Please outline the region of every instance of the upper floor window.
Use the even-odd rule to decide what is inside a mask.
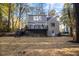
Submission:
[[[41,16],[33,16],[34,21],[38,21],[41,20]]]

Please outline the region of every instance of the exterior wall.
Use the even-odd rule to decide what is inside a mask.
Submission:
[[[31,29],[48,29],[47,34],[49,36],[54,36],[59,33],[59,22],[58,22],[56,17],[51,17],[47,22],[47,17],[42,15],[41,18],[41,20],[34,20],[34,16],[35,16],[37,15],[32,15],[30,16],[29,17],[28,24],[28,28]],[[50,23],[55,23],[55,27],[50,25],[52,24]],[[51,32],[54,31],[54,33]]]
[[[54,17],[52,17],[48,22],[48,34],[47,32],[48,36],[54,36],[58,34],[59,32],[59,25],[58,21],[55,20],[58,20]],[[54,23],[55,25],[56,26],[51,26],[51,23]],[[53,34],[53,32],[54,32],[54,33]]]
[[[29,17],[28,24],[28,28],[31,29],[47,29],[47,20],[45,14],[44,16],[42,15],[43,16],[39,15],[41,16],[34,15],[30,15]],[[37,20],[34,20],[34,17],[41,17]]]

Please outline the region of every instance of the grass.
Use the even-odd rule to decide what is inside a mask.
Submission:
[[[54,55],[52,56],[57,55],[55,56],[59,55],[57,56],[62,55],[68,55],[66,56],[71,55],[75,55],[73,56],[78,55],[79,55],[79,46],[77,42],[77,44],[75,43],[71,43],[67,41],[72,40],[72,38],[70,37],[0,37],[0,55],[6,55],[10,56],[10,55],[14,56],[15,54],[15,56],[19,55],[23,56],[24,55],[29,56],[27,55],[32,56],[30,55],[37,56],[37,55],[41,56],[45,55],[46,56],[51,56]]]

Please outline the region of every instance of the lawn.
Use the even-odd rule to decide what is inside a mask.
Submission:
[[[29,56],[27,55],[31,56],[31,55],[35,56],[39,55],[38,56],[42,55],[43,57],[43,55],[47,56],[45,55],[52,56],[57,55],[55,56],[64,55],[79,55],[79,44],[77,43],[68,42],[72,40],[72,37],[27,37],[23,36],[25,37],[0,37],[0,55],[6,55],[11,56],[9,55],[15,56],[19,55],[20,56]]]

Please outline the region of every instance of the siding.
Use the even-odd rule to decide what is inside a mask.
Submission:
[[[32,15],[30,16],[29,17],[28,24],[28,28],[31,29],[47,29],[47,21],[46,16],[40,16],[41,18],[41,20],[35,21],[33,17],[37,16],[36,15]]]
[[[51,32],[54,31],[54,34],[58,34],[59,32],[59,24],[56,18],[52,17],[49,21],[48,19],[48,36],[52,36],[53,33]],[[55,26],[51,26],[51,23],[55,23]]]

